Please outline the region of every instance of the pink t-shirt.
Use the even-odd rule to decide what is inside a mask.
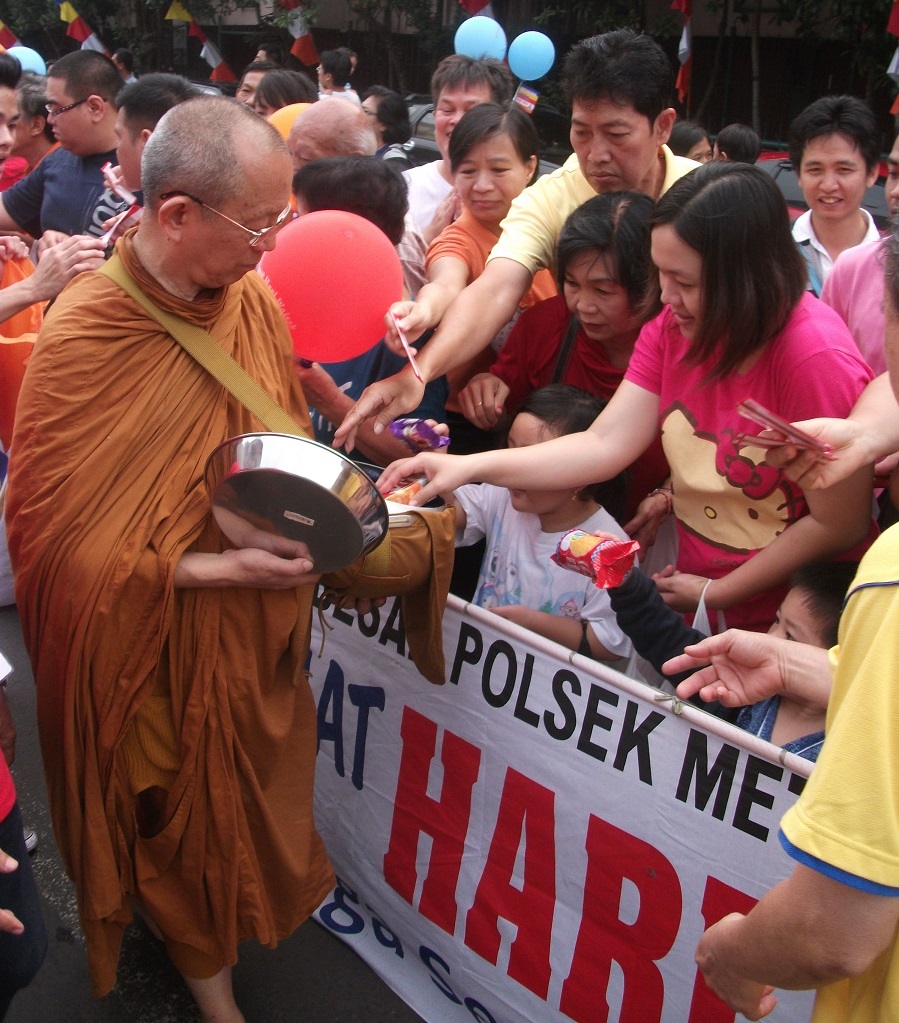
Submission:
[[[0,753],[0,821],[3,821],[8,815],[14,804],[16,796],[15,790],[12,778],[4,757]]]
[[[715,357],[695,366],[686,360],[689,341],[681,334],[668,307],[642,329],[625,378],[659,396],[659,420],[664,451],[671,470],[679,540],[678,567],[682,571],[718,579],[745,562],[808,511],[802,491],[778,470],[765,465],[761,448],[738,448],[735,434],[761,432],[761,428],[737,413],[737,404],[749,396],[790,422],[821,416],[846,417],[872,375],[839,316],[812,295],[803,296],[783,330],[768,345],[750,371],[706,383]],[[727,626],[763,630],[770,625],[785,590],[778,588],[726,611]]]
[[[883,309],[884,285],[884,269],[881,238],[848,249],[838,257],[824,285],[821,295],[822,300],[835,310],[847,325],[863,357],[876,375],[884,373],[887,367],[884,351],[885,327]]]

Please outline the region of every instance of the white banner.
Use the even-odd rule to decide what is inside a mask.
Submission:
[[[735,1015],[705,988],[692,959],[703,928],[731,911],[747,911],[756,899],[790,872],[792,863],[778,844],[778,821],[800,792],[811,765],[686,705],[672,710],[672,699],[452,597],[443,622],[448,681],[443,688],[427,684],[407,657],[399,600],[366,617],[330,610],[323,657],[316,624],[310,670],[320,718],[315,817],[341,883],[318,911],[318,920],[348,942],[427,1023],[730,1023]],[[811,995],[785,992],[771,1020],[804,1023],[810,1016]]]

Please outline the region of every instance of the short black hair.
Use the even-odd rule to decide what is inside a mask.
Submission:
[[[464,113],[452,131],[449,141],[449,160],[451,169],[454,174],[474,147],[488,139],[503,134],[508,135],[522,163],[527,163],[530,159],[539,155],[540,140],[532,118],[516,105],[506,108],[494,103],[477,104]]]
[[[373,223],[384,232],[394,246],[400,242],[405,231],[405,217],[408,210],[407,187],[402,175],[385,161],[372,156],[342,156],[314,160],[299,169],[293,177],[293,190],[309,212],[324,210],[341,210],[357,214]]]
[[[736,162],[755,163],[758,159],[761,152],[761,141],[758,134],[750,126],[740,123],[734,123],[723,127],[716,137],[715,144],[719,153],[719,157]]]
[[[363,98],[373,97],[377,98],[377,119],[383,127],[382,137],[384,145],[403,144],[411,138],[412,132],[407,104],[400,94],[384,86],[374,85],[369,88]]]
[[[125,84],[113,61],[104,54],[93,50],[78,50],[64,55],[54,62],[48,73],[48,77],[62,79],[65,83],[66,92],[70,95],[86,98],[91,95],[97,95],[112,104]]]
[[[320,65],[323,71],[331,75],[334,85],[342,88],[348,84],[351,72],[351,62],[349,56],[337,49],[323,51],[320,55]]]
[[[0,53],[0,86],[10,89],[15,90],[19,83],[22,73],[22,66],[13,54],[5,53]]]
[[[515,415],[527,413],[542,421],[559,436],[587,431],[607,404],[606,400],[571,385],[556,383],[538,388],[527,395],[515,411]],[[593,500],[602,506],[616,521],[621,519],[625,513],[627,484],[628,476],[626,471],[608,480],[581,488],[577,496],[582,500]]]
[[[880,138],[875,117],[869,106],[857,97],[845,95],[823,97],[810,104],[792,121],[789,131],[789,154],[794,170],[799,172],[805,147],[815,138],[836,134],[843,135],[853,143],[861,155],[869,172],[877,165],[880,155]]]
[[[132,51],[126,48],[120,48],[115,50],[112,56],[114,61],[121,63],[125,70],[132,74],[134,70],[134,57]]]
[[[123,111],[130,130],[153,129],[164,114],[173,107],[187,100],[199,97],[203,93],[182,76],[168,73],[150,73],[131,83],[125,84],[115,100],[115,108]]]
[[[491,94],[491,101],[505,106],[511,101],[515,86],[515,81],[508,67],[500,61],[493,58],[474,58],[461,54],[453,54],[440,61],[431,78],[431,94],[434,104],[438,103],[442,92],[447,89],[470,88],[486,84]]]
[[[674,77],[671,62],[656,41],[648,36],[629,29],[620,29],[583,39],[574,45],[565,57],[562,76],[564,89],[570,103],[577,100],[588,102],[605,99],[629,105],[653,123],[662,111],[671,106]]]
[[[694,146],[703,142],[709,143],[711,149],[708,133],[705,128],[695,121],[678,119],[673,125],[667,145],[675,155],[686,157]]]
[[[859,562],[847,561],[809,563],[792,574],[790,582],[791,589],[799,589],[804,597],[804,602],[819,626],[825,645],[829,648],[837,644],[839,622],[846,595],[857,573]]]
[[[708,379],[717,381],[733,373],[746,358],[759,351],[781,330],[806,291],[807,267],[793,239],[785,201],[772,177],[752,164],[713,161],[698,167],[675,183],[657,202],[653,216],[653,228],[670,224],[679,238],[702,258],[701,282],[703,310],[686,356],[696,365],[716,355],[716,364]]]
[[[643,308],[647,320],[658,311],[660,305],[654,284],[655,270],[651,261],[651,222],[655,204],[649,196],[635,192],[611,192],[590,198],[571,213],[562,228],[556,250],[557,278],[560,290],[564,290],[564,284],[570,263],[583,252],[594,252],[608,259],[618,281],[625,289],[632,308]]]
[[[318,101],[318,91],[310,77],[303,72],[283,69],[278,69],[268,72],[259,80],[255,95],[269,107],[279,108],[296,103],[310,103]]]
[[[279,67],[283,66],[285,57],[284,52],[284,48],[280,42],[272,41],[265,41],[258,44],[257,51],[265,51],[266,57],[262,59],[275,64]]]
[[[240,80],[241,84],[248,73],[267,72],[281,69],[279,65],[270,60],[254,60],[243,69]]]

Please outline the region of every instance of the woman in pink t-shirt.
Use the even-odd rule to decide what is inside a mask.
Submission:
[[[846,328],[833,311],[805,292],[805,269],[792,241],[783,198],[769,177],[749,164],[710,163],[681,179],[660,199],[653,216],[652,257],[659,273],[663,311],[642,329],[624,379],[606,409],[588,431],[522,450],[481,453],[464,458],[420,456],[397,464],[387,478],[425,471],[432,481],[417,497],[421,501],[475,479],[513,488],[535,477],[555,489],[616,475],[660,434],[671,471],[679,547],[677,563],[655,578],[667,604],[685,613],[695,610],[702,596],[709,611],[721,611],[727,625],[762,630],[769,626],[790,574],[808,562],[835,556],[863,542],[870,529],[871,479],[867,469],[827,490],[804,492],[764,462],[764,450],[742,444],[738,435],[760,430],[736,411],[740,400],[751,396],[787,420],[847,416],[871,375]]]

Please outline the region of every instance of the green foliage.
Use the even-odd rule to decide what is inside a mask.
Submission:
[[[866,81],[878,81],[884,85],[887,80],[884,73],[896,46],[896,40],[885,32],[893,0],[830,0],[824,3],[819,0],[777,0],[777,20],[795,23],[799,34],[808,39],[835,39],[845,42],[847,56],[856,72]]]

